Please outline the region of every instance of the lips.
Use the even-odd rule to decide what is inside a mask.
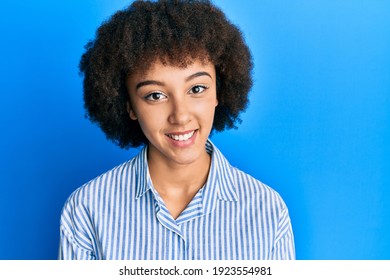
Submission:
[[[190,139],[194,134],[196,130],[193,130],[193,131],[181,133],[172,133],[166,134],[168,137],[176,141],[186,141]]]

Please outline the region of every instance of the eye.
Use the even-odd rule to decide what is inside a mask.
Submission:
[[[209,87],[201,85],[195,85],[197,86],[193,86],[190,90],[189,92],[194,94],[198,94],[201,93]]]
[[[157,92],[153,92],[151,93],[146,96],[145,97],[146,100],[153,101],[158,101],[168,98],[163,93]]]

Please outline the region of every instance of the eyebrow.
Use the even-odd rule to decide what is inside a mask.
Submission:
[[[157,81],[153,80],[147,80],[141,82],[136,85],[136,90],[143,86],[152,85],[164,86],[165,84],[162,82]],[[207,72],[203,71],[192,74],[184,80],[187,82],[197,77],[203,76],[207,76],[211,78],[212,79],[211,75]]]
[[[136,87],[137,91],[140,87],[144,86],[149,85],[155,85],[164,86],[164,83],[158,81],[150,80],[145,80],[147,81],[143,81],[137,84]]]
[[[203,71],[202,72],[198,72],[191,75],[184,80],[187,82],[195,78],[201,76],[205,76],[203,75],[210,77],[212,79],[211,75],[207,72]]]

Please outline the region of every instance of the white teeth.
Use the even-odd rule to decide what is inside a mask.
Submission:
[[[195,131],[193,131],[191,132],[186,134],[176,135],[168,134],[169,137],[177,141],[185,141],[189,139],[193,136]]]

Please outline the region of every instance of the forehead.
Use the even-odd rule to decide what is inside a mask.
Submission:
[[[181,78],[179,77],[185,78],[190,76],[198,72],[207,72],[210,76],[215,77],[215,66],[212,62],[207,59],[188,59],[185,64],[170,63],[166,60],[158,59],[148,64],[150,65],[140,70],[136,70],[128,75],[129,80],[133,80],[168,78]]]

